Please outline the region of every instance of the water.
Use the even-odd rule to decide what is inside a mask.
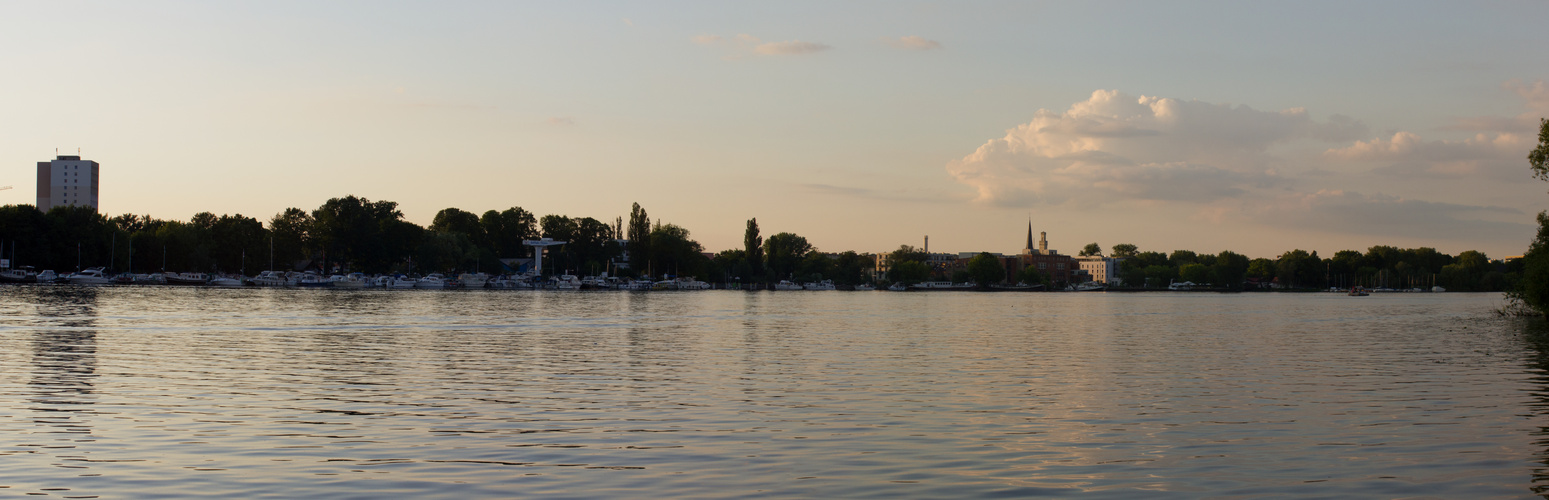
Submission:
[[[1086,497],[1090,498],[1307,497],[1529,498],[1548,479],[1549,337],[1537,323],[1493,318],[1498,294],[1395,294],[1356,298],[1333,294],[1022,294],[827,292],[568,293],[504,291],[366,291],[0,286],[0,494],[73,498],[696,497]]]

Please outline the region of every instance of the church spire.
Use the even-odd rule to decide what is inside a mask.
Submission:
[[[1034,245],[1033,234],[1030,217],[1029,219],[1026,245],[1024,248],[1024,254],[1029,254],[1033,253]]]

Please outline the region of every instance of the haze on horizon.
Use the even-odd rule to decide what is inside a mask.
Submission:
[[[1450,254],[1475,249],[1497,258],[1524,252],[1549,197],[1526,168],[1541,117],[1549,117],[1549,59],[1540,38],[1549,3],[1394,2],[1261,4],[810,2],[759,4],[632,2],[565,4],[485,2],[49,2],[0,5],[0,62],[8,73],[0,99],[0,183],[2,204],[32,204],[35,162],[77,150],[102,164],[101,210],[185,220],[196,212],[239,213],[265,220],[287,207],[310,209],[344,194],[396,201],[411,221],[425,225],[443,207],[480,212],[518,206],[535,213],[614,220],[638,201],[654,219],[684,226],[710,251],[740,247],[745,220],[756,216],[765,234],[794,231],[825,251],[886,251],[930,235],[932,251],[1017,252],[1029,222],[1065,254],[1089,244],[1135,243],[1143,250],[1233,251],[1264,258],[1295,248],[1331,253],[1375,245],[1428,246]]]

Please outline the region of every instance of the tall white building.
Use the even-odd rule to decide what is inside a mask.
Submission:
[[[66,156],[60,155],[54,161],[37,162],[37,208],[45,213],[57,206],[90,206],[95,210],[99,208],[98,202],[100,166],[96,161],[83,160],[78,156]]]
[[[1090,275],[1092,281],[1113,285],[1120,284],[1121,280],[1119,276],[1119,264],[1125,259],[1105,257],[1100,256],[1086,256],[1076,257],[1079,267]]]

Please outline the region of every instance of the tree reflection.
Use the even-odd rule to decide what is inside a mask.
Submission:
[[[92,411],[83,405],[92,405],[97,375],[95,315],[96,311],[97,289],[70,287],[40,291],[36,300],[39,323],[31,341],[33,370],[30,382],[32,410],[39,413],[36,421],[56,426],[55,433],[90,434],[91,428],[77,417]]]
[[[1542,415],[1549,415],[1549,325],[1540,320],[1522,320],[1523,340],[1529,348],[1528,368],[1536,373],[1534,379],[1538,384],[1534,396],[1536,400],[1535,413]],[[1534,445],[1545,448],[1538,458],[1543,467],[1534,468],[1531,490],[1542,497],[1549,498],[1549,427],[1540,426],[1534,434],[1535,438]]]

